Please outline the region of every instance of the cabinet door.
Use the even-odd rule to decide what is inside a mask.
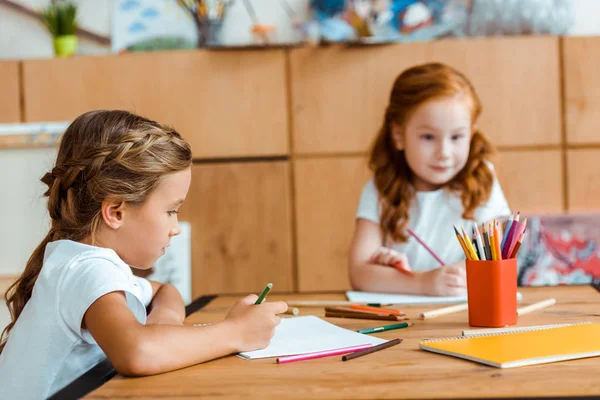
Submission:
[[[19,64],[15,61],[0,61],[0,86],[2,93],[0,96],[0,123],[14,123],[19,122],[21,117],[20,104]]]
[[[600,149],[581,149],[579,150],[571,150],[567,152],[568,162],[568,192],[569,210],[578,211],[600,211]]]
[[[564,95],[567,138],[568,143],[579,144],[592,143],[596,144],[600,143],[600,134],[598,130],[600,110],[600,77],[598,73],[598,64],[600,60],[600,37],[571,37],[562,39],[564,43],[563,59],[564,65]]]
[[[534,214],[564,211],[563,163],[562,155],[560,150],[538,150],[534,151],[501,151],[497,168],[500,182],[511,210]]]
[[[296,202],[298,283],[300,291],[341,290],[350,288],[347,263],[347,254],[354,229],[356,212],[361,191],[370,176],[365,158],[361,157],[341,157],[337,158],[309,159],[295,160],[294,165],[294,178]]]
[[[291,253],[291,228],[289,166],[287,161],[247,162],[220,164],[197,164],[193,166],[191,187],[180,214],[180,219],[191,223],[192,251],[192,293],[194,297],[209,293],[259,293],[269,281],[274,284],[273,291],[289,291],[294,289]]]
[[[210,51],[176,51],[101,57],[76,57],[67,59],[29,60],[24,61],[25,116],[27,121],[71,120],[82,113],[92,109],[125,109],[173,126],[191,143],[195,158],[204,158],[283,155],[288,153],[288,139],[285,72],[285,55],[283,50],[226,52]]]
[[[506,38],[447,40],[431,42],[355,48],[339,47],[293,49],[290,54],[293,147],[295,152],[306,154],[337,152],[363,152],[367,150],[381,124],[395,78],[406,68],[427,62],[443,62],[463,72],[475,86],[483,105],[483,112],[478,126],[491,137],[495,144],[503,146],[554,144],[560,143],[561,121],[558,39],[551,37]]]

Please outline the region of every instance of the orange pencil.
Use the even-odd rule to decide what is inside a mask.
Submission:
[[[496,247],[496,254],[497,260],[502,260],[502,254],[500,246],[500,240],[499,225],[498,221],[494,219],[494,232],[495,238],[494,243]]]
[[[510,256],[510,258],[515,258],[521,246],[523,240],[524,232],[523,232],[516,243],[512,252]]]
[[[466,247],[464,240],[460,234],[455,226],[453,226],[453,228],[455,232],[460,245],[464,252],[466,257],[468,260],[472,260],[470,253]]]
[[[388,314],[400,316],[401,315],[405,315],[405,313],[398,311],[400,310],[382,308],[378,307],[367,306],[358,304],[351,304],[350,307],[352,309],[364,311],[371,311],[379,313],[383,313]]]

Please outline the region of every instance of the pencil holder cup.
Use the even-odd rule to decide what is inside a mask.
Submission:
[[[466,260],[469,325],[479,327],[502,327],[517,324],[517,267],[516,258],[502,260],[488,261]]]

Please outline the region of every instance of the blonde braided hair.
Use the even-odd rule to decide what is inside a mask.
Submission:
[[[88,238],[95,243],[95,233],[101,220],[101,203],[108,197],[131,204],[142,204],[158,185],[165,175],[190,168],[192,160],[190,146],[175,130],[148,119],[121,110],[94,110],[79,116],[67,129],[62,138],[54,168],[40,179],[48,188],[44,194],[48,199],[47,207],[51,220],[51,229],[29,258],[24,273],[7,289],[6,298],[12,321],[0,335],[0,354],[3,349],[10,332],[30,297],[42,267],[45,248],[49,242],[62,239],[78,241]]]

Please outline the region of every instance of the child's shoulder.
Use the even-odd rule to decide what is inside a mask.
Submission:
[[[90,275],[104,275],[117,273],[117,276],[124,274],[126,278],[131,272],[129,268],[118,256],[112,249],[93,246],[69,240],[60,240],[49,243],[47,246],[44,257],[44,262],[42,270],[42,277],[64,280],[73,275],[79,275],[83,273]]]

